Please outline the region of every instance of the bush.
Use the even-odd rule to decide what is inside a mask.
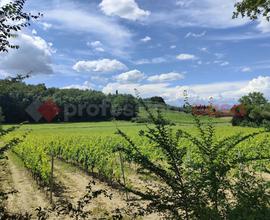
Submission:
[[[167,125],[159,111],[156,117],[147,106],[142,103],[148,113],[149,117],[154,126],[147,126],[146,131],[140,131],[139,135],[145,140],[145,138],[149,140],[149,148],[157,152],[159,156],[154,159],[150,157],[142,151],[143,147],[136,145],[125,133],[120,130],[117,131],[126,141],[128,145],[124,147],[120,147],[116,150],[123,152],[128,159],[138,165],[138,172],[154,176],[157,182],[147,182],[144,190],[132,187],[125,187],[128,191],[138,196],[143,200],[148,201],[147,207],[140,207],[146,213],[151,213],[156,212],[163,213],[169,219],[259,219],[263,220],[268,218],[270,214],[269,202],[270,200],[269,187],[269,183],[258,177],[256,167],[251,165],[260,163],[262,168],[269,166],[269,161],[270,155],[264,152],[269,152],[267,141],[251,146],[244,150],[238,145],[245,141],[249,141],[256,136],[267,131],[259,131],[255,133],[243,135],[238,134],[222,139],[218,140],[215,134],[215,129],[211,121],[204,127],[198,117],[194,115],[194,119],[199,135],[195,136],[182,129],[175,131]]]

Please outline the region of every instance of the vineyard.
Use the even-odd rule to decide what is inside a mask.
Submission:
[[[117,129],[124,131],[127,136],[138,146],[140,146],[140,151],[154,162],[167,166],[163,161],[164,155],[161,150],[155,147],[153,143],[139,135],[141,130],[145,130],[147,125],[125,122],[102,122],[98,123],[76,123],[33,125],[24,125],[17,131],[6,137],[3,141],[7,141],[15,137],[19,137],[23,134],[27,133],[26,138],[11,150],[19,159],[34,179],[38,184],[48,188],[52,180],[51,174],[52,170],[51,166],[52,160],[61,161],[79,169],[87,175],[95,177],[107,184],[113,185],[113,183],[124,184],[127,186],[143,186],[145,182],[150,181],[156,182],[156,179],[143,173],[136,173],[136,166],[131,162],[129,157],[121,154],[116,150],[120,147],[128,146],[128,142],[118,134],[116,134]],[[262,133],[239,144],[232,153],[232,158],[234,154],[240,156],[243,154],[252,158],[262,157],[264,155],[270,155],[270,151],[269,147],[270,137],[268,133]],[[261,129],[233,127],[229,125],[221,119],[215,128],[216,130],[215,142],[237,133],[247,135],[252,133],[261,131]],[[190,119],[189,124],[184,126],[177,123],[171,128],[175,131],[180,129],[189,132],[195,136],[199,135],[200,131],[195,128]],[[179,142],[179,149],[183,146],[190,150],[185,160],[188,162],[191,157],[197,158],[194,154],[192,141],[182,138]],[[256,166],[262,166],[270,169],[269,164],[265,163],[261,164],[256,164]],[[58,182],[57,177],[53,177],[53,182]],[[264,177],[269,178],[265,173],[261,173]]]

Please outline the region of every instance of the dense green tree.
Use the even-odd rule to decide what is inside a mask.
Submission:
[[[240,116],[239,115],[235,115],[232,122],[234,126],[235,125],[256,126],[267,126],[267,128],[269,123],[270,125],[270,104],[261,92],[254,92],[253,93],[249,93],[248,95],[242,97],[239,101],[241,104],[241,110],[243,110],[245,114]]]
[[[107,120],[111,117],[107,109],[105,114],[102,114],[102,108],[103,100],[106,100],[106,96],[101,92],[90,90],[68,89],[57,89],[56,88],[48,90],[51,92],[50,97],[45,98],[47,99],[52,98],[56,103],[62,110],[59,116],[60,121],[66,120],[64,118],[64,114],[68,114],[71,116],[67,118],[70,121],[92,121]]]
[[[26,1],[27,0],[14,0],[16,1],[11,1],[11,2],[0,7],[0,52],[7,52],[10,48],[14,49],[18,49],[20,45],[14,45],[10,42],[11,38],[17,37],[16,36],[16,32],[20,31],[21,29],[30,25],[30,23],[29,23],[32,19],[36,19],[40,17],[41,16],[40,12],[38,15],[32,15],[31,13],[27,13],[23,11],[24,5]]]
[[[264,97],[263,93],[258,92],[255,92],[251,93],[247,94],[249,95],[244,96],[241,98],[240,98],[239,102],[243,105],[247,107],[258,106],[265,105],[267,103],[267,99]]]
[[[110,97],[111,99],[111,105],[112,103],[111,110],[112,116],[117,119],[126,120],[137,116],[138,111],[136,99],[131,95],[114,95]]]
[[[164,104],[165,104],[165,102],[163,98],[158,96],[153,96],[155,97],[151,97],[150,100],[151,101],[155,103]]]
[[[10,122],[13,123],[26,121],[31,120],[25,111],[25,110],[31,103],[40,98],[46,96],[46,88],[44,84],[36,85],[27,85],[21,82],[14,82],[10,80],[0,80],[0,105],[4,113],[6,122]]]

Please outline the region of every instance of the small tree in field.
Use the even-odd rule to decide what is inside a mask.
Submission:
[[[139,135],[143,138],[149,140],[149,148],[158,153],[157,158],[151,159],[149,154],[144,153],[143,148],[137,145],[122,131],[118,129],[118,133],[127,141],[128,146],[118,148],[119,151],[123,152],[128,159],[139,166],[138,171],[143,172],[157,179],[156,184],[147,183],[145,190],[141,190],[134,187],[125,187],[131,192],[138,196],[143,200],[148,201],[148,206],[143,210],[147,213],[159,212],[171,219],[248,219],[266,219],[270,214],[269,203],[270,199],[269,190],[269,184],[262,179],[256,177],[255,169],[251,169],[251,162],[261,162],[266,167],[270,158],[267,142],[261,144],[255,148],[241,149],[238,144],[251,140],[256,136],[266,131],[260,131],[250,134],[238,134],[219,140],[216,136],[215,128],[210,120],[207,125],[203,125],[198,117],[194,115],[195,125],[200,135],[195,136],[183,129],[174,130],[166,124],[160,112],[157,112],[157,116],[152,113],[146,105],[142,102],[153,125],[148,125],[146,131],[141,131]]]

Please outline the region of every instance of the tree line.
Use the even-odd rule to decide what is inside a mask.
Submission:
[[[29,85],[23,82],[20,79],[15,81],[10,79],[6,79],[4,80],[0,80],[0,105],[2,113],[4,116],[5,123],[19,123],[27,121],[34,122],[33,118],[27,113],[26,109],[33,103],[38,102],[42,104],[49,100],[56,104],[60,111],[53,120],[53,122],[60,122],[64,121],[66,112],[65,110],[70,111],[74,114],[70,114],[69,121],[98,121],[109,120],[113,118],[124,120],[129,120],[137,115],[138,111],[137,102],[136,98],[131,95],[123,94],[110,94],[106,95],[100,91],[71,89],[48,88],[43,84],[33,85]],[[40,122],[45,121],[42,118]]]

